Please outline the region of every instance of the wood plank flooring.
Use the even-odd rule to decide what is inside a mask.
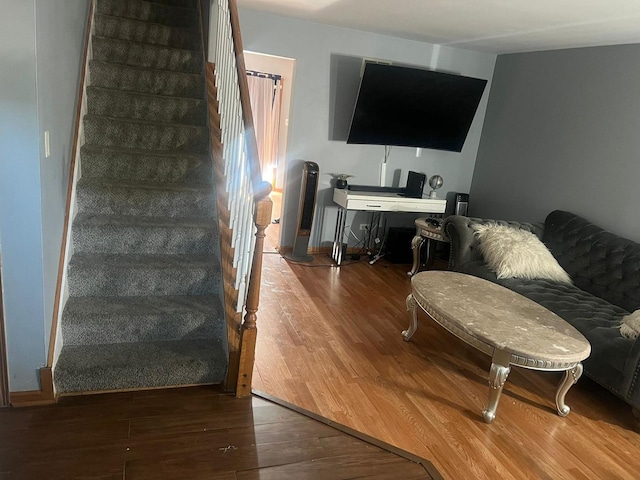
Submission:
[[[408,326],[409,316],[404,301],[411,288],[406,265],[393,265],[382,260],[372,266],[365,261],[332,269],[327,258],[319,255],[311,266],[291,264],[276,254],[265,254],[260,307],[258,314],[258,345],[253,387],[429,460],[446,479],[640,479],[640,435],[630,407],[585,377],[569,391],[566,400],[572,411],[565,419],[555,414],[554,393],[561,374],[512,368],[493,425],[484,424],[480,415],[487,402],[489,357],[468,346],[432,322],[421,311],[418,330],[410,342],[403,341],[400,332]]]
[[[428,467],[407,456],[385,450],[282,406],[256,397],[240,399],[221,394],[213,386],[94,395],[62,398],[56,406],[0,409],[0,480],[77,479],[90,480],[168,480],[225,480],[340,479],[363,478],[371,479],[398,478],[418,480],[440,478],[429,474]]]

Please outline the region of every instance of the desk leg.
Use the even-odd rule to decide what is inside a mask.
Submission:
[[[411,244],[413,255],[413,262],[411,270],[407,274],[408,276],[412,276],[418,271],[419,267],[420,254],[420,250],[425,240],[423,237],[417,234],[413,238]]]
[[[339,206],[337,216],[333,247],[332,252],[332,258],[336,263],[337,265],[341,265],[344,250],[343,246],[343,242],[345,227],[346,222],[347,210]]]
[[[511,353],[503,350],[495,349],[492,359],[492,363],[490,371],[489,382],[490,388],[488,405],[486,409],[482,412],[483,418],[486,423],[492,423],[495,417],[500,397],[505,383],[510,372],[510,365]]]
[[[584,368],[580,362],[578,365],[564,372],[564,376],[559,385],[556,392],[556,405],[558,413],[561,417],[567,416],[570,412],[570,407],[564,403],[566,393],[567,393],[571,386],[575,384],[581,376]]]
[[[417,304],[412,294],[409,294],[406,301],[407,310],[412,312],[412,317],[411,322],[407,330],[402,331],[402,335],[405,341],[409,341],[417,329]]]

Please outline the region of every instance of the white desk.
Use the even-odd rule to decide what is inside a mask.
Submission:
[[[442,199],[418,198],[407,198],[394,193],[353,191],[335,188],[333,196],[334,202],[339,205],[332,255],[332,259],[339,265],[341,264],[344,250],[344,237],[347,214],[348,210],[357,211],[425,213],[441,214],[445,212],[446,206],[446,200]]]

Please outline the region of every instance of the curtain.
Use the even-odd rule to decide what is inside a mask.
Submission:
[[[278,162],[278,155],[280,120],[281,98],[280,77],[257,75],[249,73],[247,77],[249,89],[250,101],[253,115],[258,147],[258,153],[263,180],[275,184],[275,172]]]

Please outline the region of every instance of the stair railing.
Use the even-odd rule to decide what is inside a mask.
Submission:
[[[271,219],[272,203],[269,197],[272,185],[262,180],[249,97],[236,0],[214,0],[211,4],[211,34],[214,38],[209,54],[214,63],[208,63],[206,70],[212,149],[217,197],[227,330],[229,349],[229,369],[226,381],[227,389],[235,391],[237,396],[250,395],[257,333],[257,314],[261,279],[263,244],[266,229]]]

